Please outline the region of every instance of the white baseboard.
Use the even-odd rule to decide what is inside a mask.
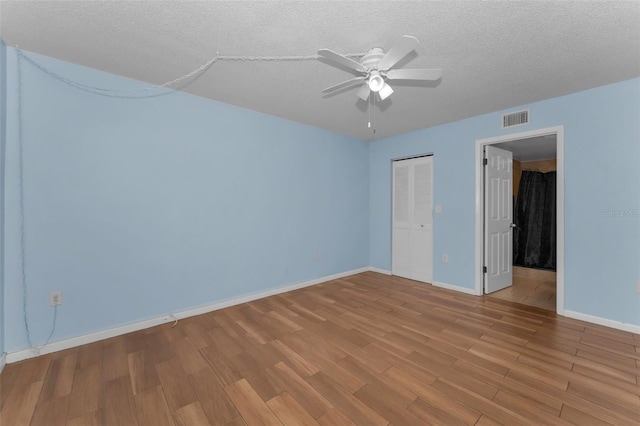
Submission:
[[[42,347],[37,347],[6,353],[6,363],[13,363],[38,356],[79,346],[140,330],[166,323],[210,312],[232,306],[306,287],[368,271],[368,267],[357,269],[315,279],[232,298],[206,305],[172,313],[149,319],[135,322],[116,327],[82,335],[50,343]],[[5,359],[3,354],[3,363]]]
[[[433,286],[443,288],[460,292],[467,294],[473,295],[476,296],[475,289],[463,287],[451,284],[435,281],[433,281],[432,284]]]
[[[591,315],[569,310],[564,310],[564,316],[600,325],[633,333],[640,334],[640,325],[630,324]]]
[[[369,271],[387,275],[392,275],[392,272],[388,270],[383,269],[374,267],[369,267],[368,270]]]
[[[0,355],[0,373],[1,373],[3,369],[6,364],[6,353],[3,353],[1,357]]]

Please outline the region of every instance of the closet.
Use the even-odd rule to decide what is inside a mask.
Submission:
[[[424,156],[415,158],[393,161],[392,232],[392,274],[422,282],[431,283],[433,279],[433,156]]]

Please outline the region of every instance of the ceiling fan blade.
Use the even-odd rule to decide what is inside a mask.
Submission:
[[[356,77],[329,87],[322,90],[323,93],[329,92],[343,88],[365,79],[364,75],[359,77]]]
[[[359,98],[365,101],[367,101],[369,97],[370,93],[370,90],[368,84],[363,84],[361,88],[358,90],[357,95]]]
[[[324,58],[346,67],[353,70],[360,72],[365,72],[364,67],[360,63],[353,60],[345,56],[339,54],[328,49],[320,49],[317,53]]]
[[[427,81],[437,80],[442,77],[442,69],[394,69],[396,70],[391,70],[386,73],[387,78],[391,80],[429,80]]]
[[[389,69],[413,50],[419,45],[419,41],[414,36],[403,35],[383,57],[378,64],[378,69],[385,71]]]

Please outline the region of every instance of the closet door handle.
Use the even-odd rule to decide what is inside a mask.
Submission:
[[[515,224],[511,223],[510,226],[512,228],[516,228],[517,226]]]

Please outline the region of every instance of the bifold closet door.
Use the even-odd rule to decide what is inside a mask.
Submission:
[[[433,157],[429,156],[393,162],[392,253],[392,274],[407,278],[429,283],[433,281]]]

